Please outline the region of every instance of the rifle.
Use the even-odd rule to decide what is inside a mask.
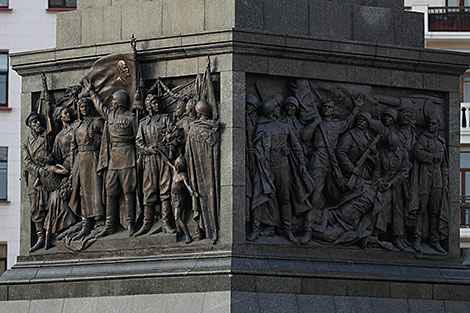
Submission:
[[[371,146],[377,144],[381,137],[380,135],[379,135],[374,138],[373,142],[372,142],[361,156],[360,159],[356,162],[355,167],[356,168],[362,169],[363,165],[364,167],[365,162],[371,151]],[[357,179],[357,175],[353,173],[352,174],[347,183],[347,187],[351,190],[352,190],[355,184]]]

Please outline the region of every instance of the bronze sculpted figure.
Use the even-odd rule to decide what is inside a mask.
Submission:
[[[441,121],[439,116],[434,115],[429,117],[428,122],[428,129],[419,137],[414,150],[414,156],[418,162],[419,184],[419,208],[417,211],[416,226],[416,233],[417,237],[413,239],[419,241],[423,238],[428,238],[430,246],[440,253],[447,253],[440,244],[441,240],[446,238],[448,234],[448,224],[449,222],[447,196],[448,192],[448,166],[445,139],[439,136],[439,129]]]
[[[354,244],[364,247],[378,247],[392,251],[414,250],[420,253],[422,239],[439,253],[447,253],[443,247],[448,233],[448,211],[446,142],[439,134],[439,115],[430,118],[431,109],[441,110],[442,100],[434,96],[416,95],[396,97],[379,88],[374,94],[375,87],[305,80],[301,79],[289,84],[292,89],[283,105],[285,115],[280,117],[279,108],[286,94],[277,93],[262,102],[260,112],[264,115],[256,120],[256,97],[249,95],[246,101],[246,208],[251,232],[247,234],[246,241],[255,241],[262,235],[276,236],[276,229],[292,243],[308,244],[312,240],[328,244]],[[266,98],[267,91],[262,89],[262,85],[254,75],[248,89]],[[309,173],[302,173],[305,157],[308,161]],[[424,130],[423,118],[430,119],[428,130]],[[416,129],[417,119],[422,133],[418,140]],[[256,122],[256,132],[251,132]]]
[[[96,109],[100,115],[106,122],[104,128],[100,154],[98,171],[107,169],[105,185],[107,197],[106,202],[106,223],[105,227],[98,237],[102,237],[115,233],[118,221],[119,213],[119,194],[124,193],[124,205],[127,215],[126,219],[129,237],[133,235],[135,231],[135,224],[136,186],[137,182],[136,173],[136,162],[135,139],[137,131],[137,126],[135,115],[129,111],[130,100],[127,92],[121,90],[116,92],[112,95],[111,108],[107,107],[99,95],[94,92],[92,83],[85,79],[83,82],[84,87],[89,93]]]
[[[169,148],[166,144],[166,137],[169,133],[171,129],[171,122],[170,117],[166,114],[161,114],[157,96],[153,94],[149,94],[145,100],[145,105],[150,115],[140,121],[136,139],[136,143],[137,147],[143,156],[143,173],[144,213],[144,222],[142,227],[134,236],[139,236],[148,232],[152,226],[155,213],[155,206],[159,200],[161,202],[162,218],[163,224],[162,228],[164,232],[172,233],[176,232],[171,224],[173,219],[170,203],[170,196],[171,178],[168,155]]]
[[[220,178],[219,180],[219,125],[218,121],[212,119],[213,114],[211,105],[206,100],[202,100],[197,103],[195,108],[197,116],[196,120],[190,123],[186,145],[186,156],[188,160],[189,177],[194,191],[200,196],[193,200],[193,206],[195,226],[195,235],[196,239],[201,239],[205,237],[215,242],[218,238],[218,223],[219,187]]]
[[[105,215],[104,203],[102,198],[103,190],[102,176],[98,172],[99,151],[101,143],[104,122],[101,118],[92,115],[91,111],[93,106],[91,98],[81,98],[78,102],[79,114],[80,118],[74,122],[71,144],[71,156],[74,161],[74,166],[72,172],[72,182],[73,190],[70,202],[70,206],[77,216],[81,216],[82,220],[82,226],[81,230],[74,238],[80,239],[90,234],[97,220],[102,220]]]
[[[260,233],[261,218],[264,216],[263,220],[271,229],[278,226],[284,237],[293,243],[298,243],[292,231],[292,211],[290,195],[290,186],[292,179],[290,175],[288,153],[292,151],[299,163],[301,173],[307,173],[304,157],[301,146],[294,134],[292,129],[285,120],[280,120],[280,104],[274,99],[268,99],[262,103],[262,110],[264,117],[259,119],[254,140],[254,145],[256,152],[258,171],[254,180],[254,191],[252,209],[252,232],[248,238],[250,241],[257,239]]]
[[[37,242],[31,247],[30,252],[33,252],[43,247],[45,243],[45,236],[44,223],[47,212],[47,208],[46,204],[47,194],[43,187],[42,183],[49,174],[47,166],[53,164],[53,158],[50,152],[51,145],[42,124],[40,115],[35,112],[31,112],[26,119],[26,125],[30,128],[31,133],[23,143],[22,148],[23,163],[24,163],[26,170],[25,174],[26,178],[27,190],[30,202],[31,212],[31,218],[35,226],[37,237]]]

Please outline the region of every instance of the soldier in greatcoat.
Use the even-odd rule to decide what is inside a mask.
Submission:
[[[407,151],[398,144],[398,138],[394,132],[389,132],[387,140],[388,144],[382,148],[379,152],[381,175],[385,182],[385,187],[382,189],[383,193],[383,207],[382,211],[378,213],[377,220],[375,228],[383,233],[387,233],[387,230],[390,229],[394,246],[401,250],[405,249],[404,239],[405,223],[405,205],[403,189],[403,183],[408,179],[410,164]]]
[[[289,153],[292,152],[298,161],[300,173],[307,174],[302,148],[287,121],[280,119],[280,107],[276,100],[272,99],[268,99],[262,105],[263,117],[259,119],[254,140],[254,144],[256,152],[257,171],[254,183],[255,188],[253,197],[252,210],[252,232],[248,238],[251,241],[256,240],[260,233],[260,224],[262,223],[272,227],[279,226],[280,230],[284,237],[293,243],[298,242],[293,233],[292,224],[292,209],[290,200],[292,176],[289,163]]]
[[[42,181],[50,174],[46,166],[53,163],[53,158],[50,152],[52,145],[47,136],[44,128],[42,124],[40,115],[35,112],[31,112],[27,117],[25,123],[30,128],[31,133],[22,144],[22,151],[23,163],[26,169],[25,171],[27,190],[30,202],[31,212],[31,218],[35,226],[37,235],[37,242],[31,247],[30,252],[33,252],[43,247],[45,243],[45,236],[44,223],[47,212],[47,193],[42,185]]]
[[[447,199],[448,191],[448,165],[445,139],[439,136],[440,117],[436,115],[428,118],[428,129],[421,134],[415,146],[414,155],[418,163],[419,183],[418,187],[419,197],[419,208],[417,214],[416,232],[417,236],[416,240],[420,240],[424,235],[423,230],[427,228],[429,244],[437,251],[441,253],[447,253],[440,245],[440,240],[446,238],[448,234],[448,230],[449,216]],[[423,224],[427,215],[427,225]]]

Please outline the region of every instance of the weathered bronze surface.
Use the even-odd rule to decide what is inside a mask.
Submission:
[[[207,238],[215,243],[218,239],[219,173],[219,140],[218,103],[208,60],[204,74],[178,85],[158,79],[146,92],[141,76],[134,37],[131,42],[133,52],[109,55],[98,60],[77,85],[68,88],[64,97],[56,102],[47,87],[47,79],[43,76],[43,93],[25,122],[32,130],[23,145],[23,158],[31,207],[31,217],[35,226],[37,240],[30,251],[49,249],[56,240],[62,240],[67,248],[77,251],[84,250],[99,239],[121,232],[123,226],[127,228],[127,236],[153,235],[158,232],[173,234],[174,242],[180,237],[186,243]],[[187,221],[194,225],[194,236],[188,230]]]
[[[422,251],[421,241],[425,242],[438,253],[445,254],[449,229],[448,196],[448,158],[446,140],[439,135],[439,129],[445,129],[443,111],[444,100],[433,95],[418,95],[406,90],[382,89],[371,86],[311,81],[300,79],[268,79],[256,76],[249,80],[246,102],[246,207],[249,232],[247,241],[260,241],[263,236],[283,236],[293,244],[300,243],[307,245],[311,241],[324,244],[341,244],[377,247],[397,251],[412,247],[417,253]]]

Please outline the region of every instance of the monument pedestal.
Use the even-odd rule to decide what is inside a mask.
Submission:
[[[26,188],[22,187],[21,232],[21,254],[16,265],[0,278],[0,307],[7,312],[87,312],[390,312],[464,312],[470,304],[470,272],[462,260],[459,244],[459,191],[460,75],[467,70],[470,59],[467,54],[423,49],[422,15],[404,11],[403,1],[367,1],[355,0],[341,1],[297,0],[267,1],[215,0],[195,1],[175,0],[141,1],[82,1],[76,11],[57,14],[57,48],[11,55],[13,68],[22,76],[22,113],[25,118],[42,88],[40,75],[45,72],[53,91],[61,93],[69,86],[80,82],[86,70],[99,58],[112,53],[128,51],[130,35],[136,34],[143,79],[147,84],[159,77],[176,80],[197,75],[204,70],[207,56],[211,58],[211,69],[220,87],[220,206],[218,214],[219,240],[214,244],[208,239],[187,245],[170,236],[160,234],[138,238],[125,238],[124,233],[98,241],[82,252],[70,252],[60,243],[52,250],[29,253],[31,234],[29,203]],[[290,82],[299,80],[366,86],[401,97],[413,95],[437,95],[445,101],[440,108],[446,120],[442,131],[447,142],[449,160],[449,233],[445,241],[447,254],[440,254],[424,243],[422,252],[400,251],[318,244],[294,245],[280,237],[264,237],[253,243],[245,241],[249,230],[245,208],[245,101],[248,94],[286,92]],[[29,133],[24,125],[22,139]]]

